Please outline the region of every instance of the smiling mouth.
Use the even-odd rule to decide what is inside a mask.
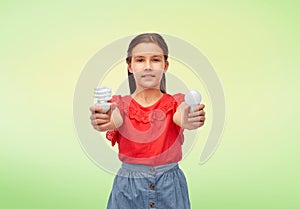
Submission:
[[[150,74],[146,74],[141,76],[143,77],[141,78],[151,77],[155,77],[155,75]]]

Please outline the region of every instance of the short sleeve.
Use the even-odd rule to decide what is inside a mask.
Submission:
[[[179,105],[184,101],[184,99],[185,95],[181,93],[178,93],[171,96],[175,99],[175,100],[178,106]]]
[[[112,102],[113,102],[117,104],[118,109],[119,109],[122,116],[123,116],[124,108],[123,100],[121,95],[113,95],[111,100],[109,101]]]
[[[114,146],[118,140],[118,137],[119,133],[117,129],[113,129],[115,130],[108,130],[106,133],[106,137],[110,142],[111,140],[111,145]]]

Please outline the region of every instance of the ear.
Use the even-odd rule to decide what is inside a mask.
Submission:
[[[167,60],[165,61],[164,72],[166,72],[167,71],[169,66],[169,62]]]
[[[127,63],[127,68],[130,73],[133,73],[133,71],[131,67],[131,63]]]

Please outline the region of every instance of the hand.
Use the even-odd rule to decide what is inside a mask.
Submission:
[[[190,113],[189,111],[188,116],[188,123],[191,123],[192,127],[197,128],[202,127],[204,124],[206,118],[205,117],[205,110],[204,112],[205,105],[203,104],[201,104],[195,108],[193,112]]]
[[[116,105],[115,103],[111,103],[111,107],[109,111],[106,113],[101,113],[101,107],[99,106],[91,106],[90,108],[91,114],[90,118],[93,128],[99,131],[105,131],[110,130],[115,128],[115,124],[113,123],[112,116],[113,111],[116,109]]]
[[[196,129],[204,125],[205,119],[205,111],[203,110],[205,107],[204,103],[197,106],[196,106],[193,112],[190,112],[190,106],[184,102],[182,102],[178,108],[177,110],[180,110],[180,123],[179,123],[182,128],[190,130]]]

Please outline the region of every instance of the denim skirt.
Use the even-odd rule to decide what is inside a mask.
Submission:
[[[179,167],[177,163],[175,163],[159,166],[149,166],[132,164],[122,163],[122,166],[115,177],[112,190],[109,199],[107,206],[107,209],[190,209],[190,204],[186,179],[182,171]]]

